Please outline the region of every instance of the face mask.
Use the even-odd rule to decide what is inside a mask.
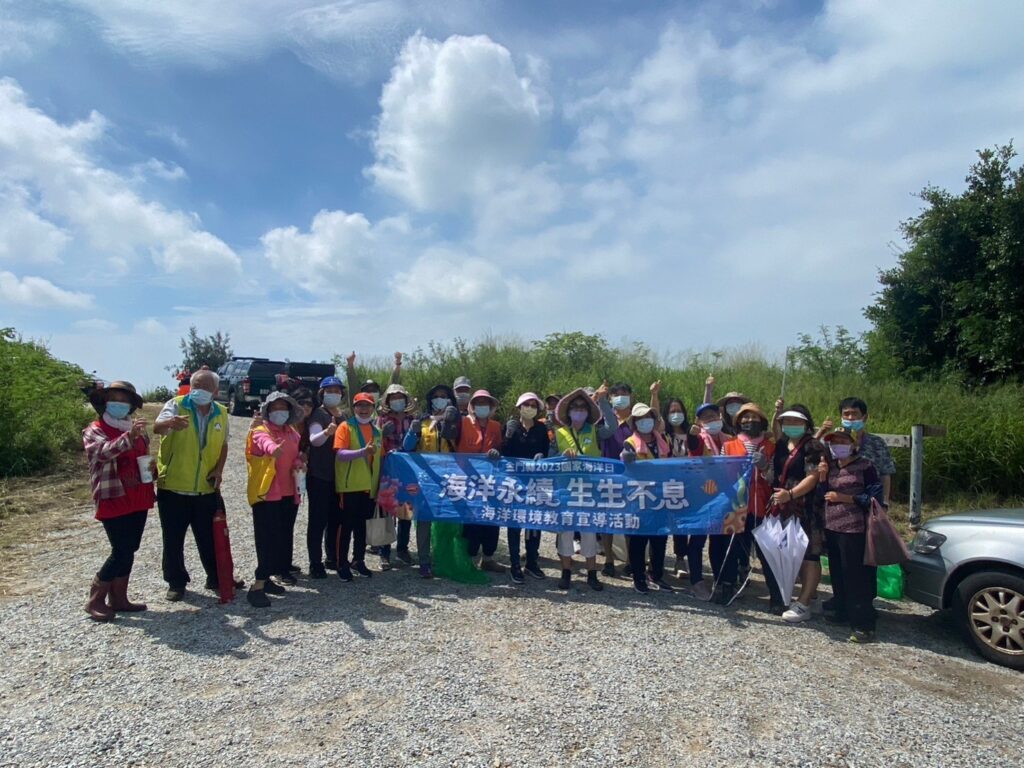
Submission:
[[[753,438],[759,437],[763,434],[764,430],[763,424],[759,421],[752,422],[754,423],[741,424],[739,427],[739,431]]]
[[[489,417],[491,413],[491,407],[488,405],[478,405],[473,408],[475,416],[479,419],[485,419]]]
[[[457,404],[464,405],[468,403],[470,399],[470,394],[466,393],[464,394],[457,394],[456,396]]]
[[[524,406],[520,408],[520,413],[523,418],[529,420],[535,419],[538,413],[538,409],[534,407],[530,406]]]
[[[434,411],[442,411],[448,407],[450,403],[449,398],[436,397],[431,400],[431,404]]]
[[[572,410],[570,413],[570,419],[573,425],[579,427],[585,422],[589,414],[588,410]]]
[[[681,412],[677,412],[669,414],[668,419],[669,423],[675,426],[680,426],[685,422],[686,418],[685,414]]]
[[[400,413],[405,411],[407,403],[404,399],[396,399],[391,401],[390,406],[389,406],[391,410]]]
[[[731,417],[734,417],[738,412],[742,406],[742,404],[737,402],[731,402],[725,406],[726,413]]]
[[[783,426],[782,431],[787,437],[795,439],[803,436],[806,432],[806,428],[802,426]]]
[[[864,427],[864,419],[854,420],[842,419],[841,423],[843,427],[850,429],[857,432],[862,431]]]
[[[211,392],[201,389],[190,389],[190,396],[191,402],[198,406],[204,406],[208,405],[212,402],[213,396]]]
[[[290,413],[288,410],[281,411],[281,410],[269,412],[269,420],[274,424],[278,426],[282,426],[286,424],[289,419]]]
[[[627,395],[616,395],[611,398],[611,403],[614,409],[618,410],[622,410],[628,407],[630,402],[630,397]]]
[[[721,433],[723,425],[723,423],[720,419],[715,421],[704,423],[704,430],[709,434],[713,435],[717,435]]]
[[[830,452],[835,459],[840,460],[849,458],[852,452],[852,446],[848,444],[835,444],[830,446]]]
[[[642,434],[648,434],[652,432],[656,421],[652,418],[642,418],[644,419],[639,419],[635,422],[637,430]]]
[[[372,415],[366,416],[362,416],[356,415],[356,420],[359,424],[364,425],[369,424],[372,420]]]
[[[323,397],[323,402],[326,407],[335,408],[341,404],[342,396],[340,393],[325,393]]]
[[[116,402],[107,402],[105,409],[105,413],[110,415],[114,420],[122,420],[127,417],[131,409],[130,403]]]

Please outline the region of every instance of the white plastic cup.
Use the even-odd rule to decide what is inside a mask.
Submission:
[[[148,455],[137,457],[138,466],[141,482],[146,483],[152,483],[154,480],[151,469],[152,456]]]
[[[306,494],[306,472],[303,470],[296,470],[294,474],[295,479],[296,489],[299,494]]]

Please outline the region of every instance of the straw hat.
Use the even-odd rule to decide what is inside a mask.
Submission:
[[[111,383],[104,388],[96,389],[89,395],[90,402],[99,415],[104,412],[107,400],[110,392],[115,390],[127,393],[129,396],[132,409],[135,410],[142,407],[143,401],[132,384],[126,381],[120,380]]]
[[[599,408],[595,402],[587,395],[584,388],[577,388],[566,395],[561,399],[555,409],[555,417],[558,423],[564,426],[569,426],[571,422],[568,415],[569,406],[572,401],[578,399],[582,399],[586,402],[589,413],[589,421],[594,424],[598,423],[601,418],[601,413]]]

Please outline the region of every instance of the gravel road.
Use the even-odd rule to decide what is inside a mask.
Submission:
[[[75,522],[60,533],[44,534],[15,553],[33,566],[21,596],[0,601],[0,766],[150,766],[341,766],[946,766],[1018,764],[1024,723],[1024,677],[979,661],[963,645],[946,617],[908,603],[880,603],[879,643],[865,647],[847,645],[846,634],[817,620],[793,628],[767,613],[764,586],[756,582],[732,609],[706,605],[682,593],[639,596],[618,579],[597,595],[578,582],[567,596],[556,589],[553,538],[547,535],[542,553],[550,578],[517,587],[497,576],[489,588],[420,580],[409,567],[351,583],[302,580],[267,611],[251,609],[242,597],[226,607],[202,588],[202,570],[190,539],[186,551],[195,589],[175,605],[162,599],[159,518],[151,516],[136,563],[131,596],[147,599],[151,610],[104,625],[91,622],[82,609],[88,583],[106,554],[106,539],[88,507],[67,511]],[[240,443],[247,421],[233,419],[234,444],[224,486],[238,571],[250,579],[254,560]],[[304,508],[296,528],[296,560],[304,566]]]

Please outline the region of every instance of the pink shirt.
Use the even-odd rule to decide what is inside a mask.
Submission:
[[[263,425],[269,431],[255,430],[252,437],[252,455],[257,456],[272,455],[281,444],[285,447],[275,461],[275,477],[266,496],[266,501],[276,501],[289,496],[298,498],[293,472],[303,466],[299,458],[299,447],[300,437],[297,431],[291,426],[278,427],[268,422]]]

